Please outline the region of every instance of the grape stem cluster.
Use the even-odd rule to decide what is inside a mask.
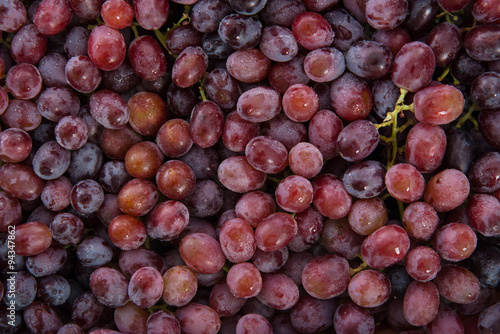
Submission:
[[[386,117],[383,122],[375,125],[376,128],[379,129],[388,126],[392,126],[392,132],[390,137],[380,136],[381,140],[388,144],[392,144],[391,153],[391,160],[388,161],[386,167],[388,169],[394,165],[398,151],[397,140],[397,135],[412,125],[411,121],[406,122],[405,124],[398,128],[397,116],[403,111],[408,110],[413,111],[413,103],[409,105],[405,105],[404,102],[405,97],[408,92],[409,91],[401,87],[400,91],[400,95],[392,112],[387,113]]]
[[[480,111],[481,109],[478,105],[474,104],[470,106],[470,107],[466,113],[458,119],[456,126],[458,128],[460,128],[468,121],[472,122],[475,130],[478,131],[478,124],[476,119],[472,116],[475,111]]]

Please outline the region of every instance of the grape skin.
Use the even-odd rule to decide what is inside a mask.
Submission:
[[[494,332],[499,308],[494,294],[498,284],[500,201],[498,107],[498,9],[483,0],[463,6],[466,0],[395,0],[170,0],[9,0],[0,5],[0,76],[7,80],[0,90],[0,266],[1,332],[123,334],[272,332],[279,334],[324,332],[353,333]],[[16,316],[9,318],[9,270],[16,270]],[[15,256],[10,241],[15,240]]]
[[[346,291],[348,287],[350,277],[349,273],[347,260],[337,255],[331,254],[318,257],[308,262],[302,273],[302,284],[305,290],[312,296],[319,299],[328,299],[339,295]],[[334,284],[331,283],[334,276]]]
[[[432,321],[438,313],[439,303],[439,292],[433,282],[425,282],[413,281],[408,288],[405,294],[403,304],[404,314],[409,323],[416,326],[422,326],[426,325]]]

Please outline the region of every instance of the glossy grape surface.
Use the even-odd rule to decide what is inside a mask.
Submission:
[[[498,289],[500,266],[500,64],[499,41],[500,7],[492,0],[7,0],[0,2],[0,170],[0,333],[73,334],[234,334],[359,333],[376,334],[499,333]]]

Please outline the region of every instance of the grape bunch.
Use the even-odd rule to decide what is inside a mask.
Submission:
[[[41,334],[295,334],[500,333],[500,5],[496,0],[0,0],[0,329],[0,333]]]

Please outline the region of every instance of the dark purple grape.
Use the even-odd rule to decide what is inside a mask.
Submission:
[[[14,310],[21,310],[26,308],[33,303],[36,296],[37,290],[37,282],[35,278],[29,272],[25,271],[19,271],[19,272],[12,274],[6,279],[5,284],[6,292],[3,299],[6,305],[10,306],[12,310],[12,304],[14,304]],[[16,293],[8,293],[12,291]]]
[[[276,90],[281,94],[284,94],[285,92],[291,85],[299,83],[302,84],[308,84],[310,80],[304,70],[304,61],[305,57],[300,53],[291,60],[287,62],[278,62],[272,65],[269,71],[268,78],[269,83],[272,88]],[[328,106],[330,105],[328,102]]]
[[[400,89],[389,79],[381,79],[373,82],[371,90],[373,98],[373,107],[374,111],[381,119],[385,119],[388,112],[392,112],[400,95]]]
[[[237,81],[232,77],[229,74],[226,69],[215,69],[206,76],[204,85],[207,95],[211,100],[219,105],[222,109],[229,110],[233,110],[236,106],[239,95],[241,95],[241,89]]]
[[[379,134],[373,123],[367,120],[356,120],[345,127],[339,134],[337,141],[337,146],[341,157],[348,161],[355,162],[361,161],[373,152],[378,145],[379,141]]]
[[[347,218],[337,220],[329,219],[325,221],[323,227],[320,238],[321,245],[329,252],[340,255],[345,258],[351,260],[355,258],[360,253],[361,247],[364,237],[354,232],[349,225]]]
[[[105,88],[111,90],[115,91],[118,93],[124,93],[129,91],[137,85],[139,81],[139,77],[132,67],[127,57],[120,66],[114,70],[110,71],[104,71],[102,74],[102,82]]]
[[[343,180],[346,190],[353,196],[359,198],[370,198],[375,197],[381,194],[385,188],[385,177],[386,169],[380,162],[372,160],[367,160],[355,164],[349,167],[344,174]]]
[[[373,41],[362,41],[350,47],[346,55],[346,63],[347,67],[351,72],[364,79],[378,79],[387,75],[392,67],[393,57],[392,53],[388,47],[381,43]]]
[[[224,43],[220,37],[217,31],[215,31],[210,33],[206,33],[203,37],[201,46],[210,58],[219,59],[226,59],[230,54],[234,52],[234,49]]]
[[[102,315],[104,310],[104,305],[99,302],[95,296],[91,291],[86,291],[77,297],[73,304],[71,308],[71,319],[75,324],[79,325],[82,329],[86,330],[91,328],[98,322]]]
[[[28,328],[32,333],[49,334],[56,333],[59,329],[63,325],[61,320],[55,309],[50,306],[39,301],[35,301],[29,306],[24,310],[23,315],[24,322]]]
[[[470,170],[468,174],[472,192],[492,193],[500,188],[500,153],[496,152],[490,152],[478,158]]]
[[[217,168],[220,161],[219,157],[217,153],[214,148],[201,148],[194,144],[189,151],[178,159],[190,166],[194,173],[196,178],[200,180],[203,179],[213,178],[216,174]],[[227,117],[226,122],[227,124]]]
[[[471,90],[471,96],[474,103],[485,109],[496,109],[500,108],[500,97],[498,97],[498,94],[492,93],[500,89],[500,73],[494,72],[486,72],[475,78],[472,83]]]
[[[43,82],[46,86],[69,86],[65,75],[65,67],[67,62],[67,58],[63,54],[57,53],[51,53],[42,58],[38,66],[38,69],[42,78]]]
[[[474,59],[470,57],[468,53],[462,50],[455,58],[451,64],[452,68],[451,68],[453,76],[456,78],[463,84],[472,84],[473,80],[481,74],[487,71],[487,67],[485,66],[483,62]]]
[[[64,304],[68,299],[71,291],[71,287],[67,280],[63,277],[59,275],[50,275],[38,279],[38,285],[37,296],[45,303],[54,306],[58,306]]]
[[[82,26],[77,26],[70,29],[66,36],[64,44],[64,49],[69,58],[77,56],[88,56],[88,42],[90,31]]]
[[[459,170],[464,173],[468,172],[473,162],[474,158],[473,140],[467,132],[459,128],[452,127],[446,133],[447,137],[446,142],[446,151],[442,163],[442,167],[446,169],[453,168]]]
[[[489,244],[479,243],[475,251],[470,258],[470,269],[478,278],[482,285],[490,288],[494,288],[498,286],[499,280],[499,268],[498,264],[500,261],[500,250],[496,246]]]
[[[85,234],[84,225],[80,218],[68,212],[63,212],[56,215],[49,225],[50,231],[54,239],[63,245],[75,245],[79,243],[84,238]]]
[[[77,115],[80,109],[80,101],[76,93],[72,90],[66,87],[58,86],[53,86],[45,89],[40,95],[37,100],[37,106],[38,110],[43,117],[53,122],[57,122],[65,116],[73,115]]]
[[[194,28],[199,31],[203,33],[211,33],[216,31],[219,27],[219,23],[224,17],[232,12],[232,9],[228,1],[222,0],[202,0],[196,2],[191,10],[191,22]]]
[[[499,323],[500,311],[500,303],[497,302],[481,312],[479,316],[478,323],[478,327],[481,333],[494,333],[500,329]]]
[[[81,327],[75,324],[69,323],[71,324],[66,324],[61,327],[58,331],[57,334],[85,334],[85,333]]]
[[[99,144],[99,138],[103,129],[102,125],[99,124],[93,117],[90,112],[88,104],[83,106],[81,106],[80,110],[77,115],[79,117],[84,121],[87,126],[88,132],[88,142],[95,144]]]
[[[242,14],[231,14],[224,17],[219,23],[218,32],[223,42],[236,50],[243,50],[250,49],[256,46],[261,38],[262,30],[262,23],[254,17],[241,15]]]
[[[212,289],[210,293],[209,306],[215,310],[219,315],[225,317],[234,315],[242,308],[246,301],[246,298],[236,297],[229,288],[227,283],[223,280],[219,281]]]
[[[174,54],[179,55],[187,46],[201,46],[202,42],[203,33],[195,29],[192,24],[186,24],[177,27],[171,30],[167,36],[166,41],[167,49]],[[193,22],[193,12],[191,12],[191,23]]]
[[[164,273],[166,269],[165,262],[161,256],[153,251],[145,248],[140,247],[136,249],[130,250],[126,250],[121,252],[119,257],[118,262],[120,269],[127,278],[129,278],[139,269],[143,267],[152,267],[157,269],[160,273]]]
[[[96,179],[103,164],[103,155],[101,149],[97,145],[87,142],[82,148],[78,149],[71,152],[71,162],[69,167],[67,171],[70,179],[72,183],[76,183],[84,179]]]
[[[436,67],[443,67],[449,64],[457,55],[461,45],[462,37],[459,28],[455,25],[449,22],[444,22],[439,24],[431,30],[425,41],[433,50],[436,57]]]
[[[252,15],[256,14],[261,10],[263,9],[267,2],[267,0],[256,0],[252,1],[236,0],[229,0],[229,3],[233,9],[237,12],[241,14],[248,15]]]
[[[110,262],[112,257],[112,250],[108,243],[103,239],[99,237],[92,236],[88,236],[78,244],[76,254],[78,262],[87,267],[93,268],[97,268],[102,266]]]
[[[403,45],[410,42],[411,38],[409,34],[405,29],[400,26],[396,27],[396,28],[388,30],[379,30],[375,31],[372,37],[373,41],[381,43],[387,46],[391,51],[394,57],[397,54]]]
[[[301,252],[306,250],[312,247],[319,239],[323,229],[324,216],[319,213],[314,207],[310,206],[305,210],[296,214],[295,219],[297,223],[298,228],[297,233],[288,245],[289,249],[295,252]]]
[[[105,191],[109,193],[117,194],[120,190],[132,177],[128,173],[126,169],[123,161],[115,160],[105,162],[102,166],[99,173],[99,182]]]
[[[196,183],[193,193],[182,200],[183,202],[189,210],[190,216],[203,218],[215,215],[222,208],[223,202],[223,190],[219,185],[210,179],[201,180]]]
[[[80,213],[84,214],[88,214],[96,212],[102,204],[104,200],[104,193],[102,187],[95,181],[90,179],[86,179],[78,182],[74,185],[70,195],[72,205],[74,209]]]
[[[27,257],[25,263],[28,270],[33,276],[37,277],[41,277],[50,275],[54,274],[62,268],[68,257],[66,249],[61,244],[53,242],[49,248],[38,254],[31,256]]]
[[[324,16],[332,26],[334,32],[333,45],[335,47],[344,53],[347,52],[350,47],[359,41],[364,40],[364,29],[362,25],[353,17],[345,10],[340,8],[341,9],[336,9],[326,13]]]
[[[497,47],[500,40],[500,27],[498,24],[488,23],[484,24],[478,25],[467,32],[464,38],[464,47],[467,53],[474,59],[481,61],[492,61],[500,58],[500,49]]]
[[[415,0],[409,2],[409,11],[405,21],[403,25],[409,31],[411,35],[416,37],[424,35],[431,27],[434,23],[435,17],[441,9],[438,4],[436,0]]]
[[[496,148],[500,148],[500,124],[498,120],[500,119],[500,110],[493,110],[489,111],[485,110],[480,112],[478,117],[479,129],[485,141],[490,145]]]
[[[42,145],[36,152],[32,161],[34,172],[40,177],[45,180],[53,180],[58,178],[64,174],[68,168],[70,164],[71,155],[70,151],[62,147],[55,141],[49,141]]]
[[[265,24],[270,25],[280,25],[286,27],[291,27],[294,19],[297,15],[307,10],[302,0],[268,0],[266,5],[259,13],[260,16]]]

